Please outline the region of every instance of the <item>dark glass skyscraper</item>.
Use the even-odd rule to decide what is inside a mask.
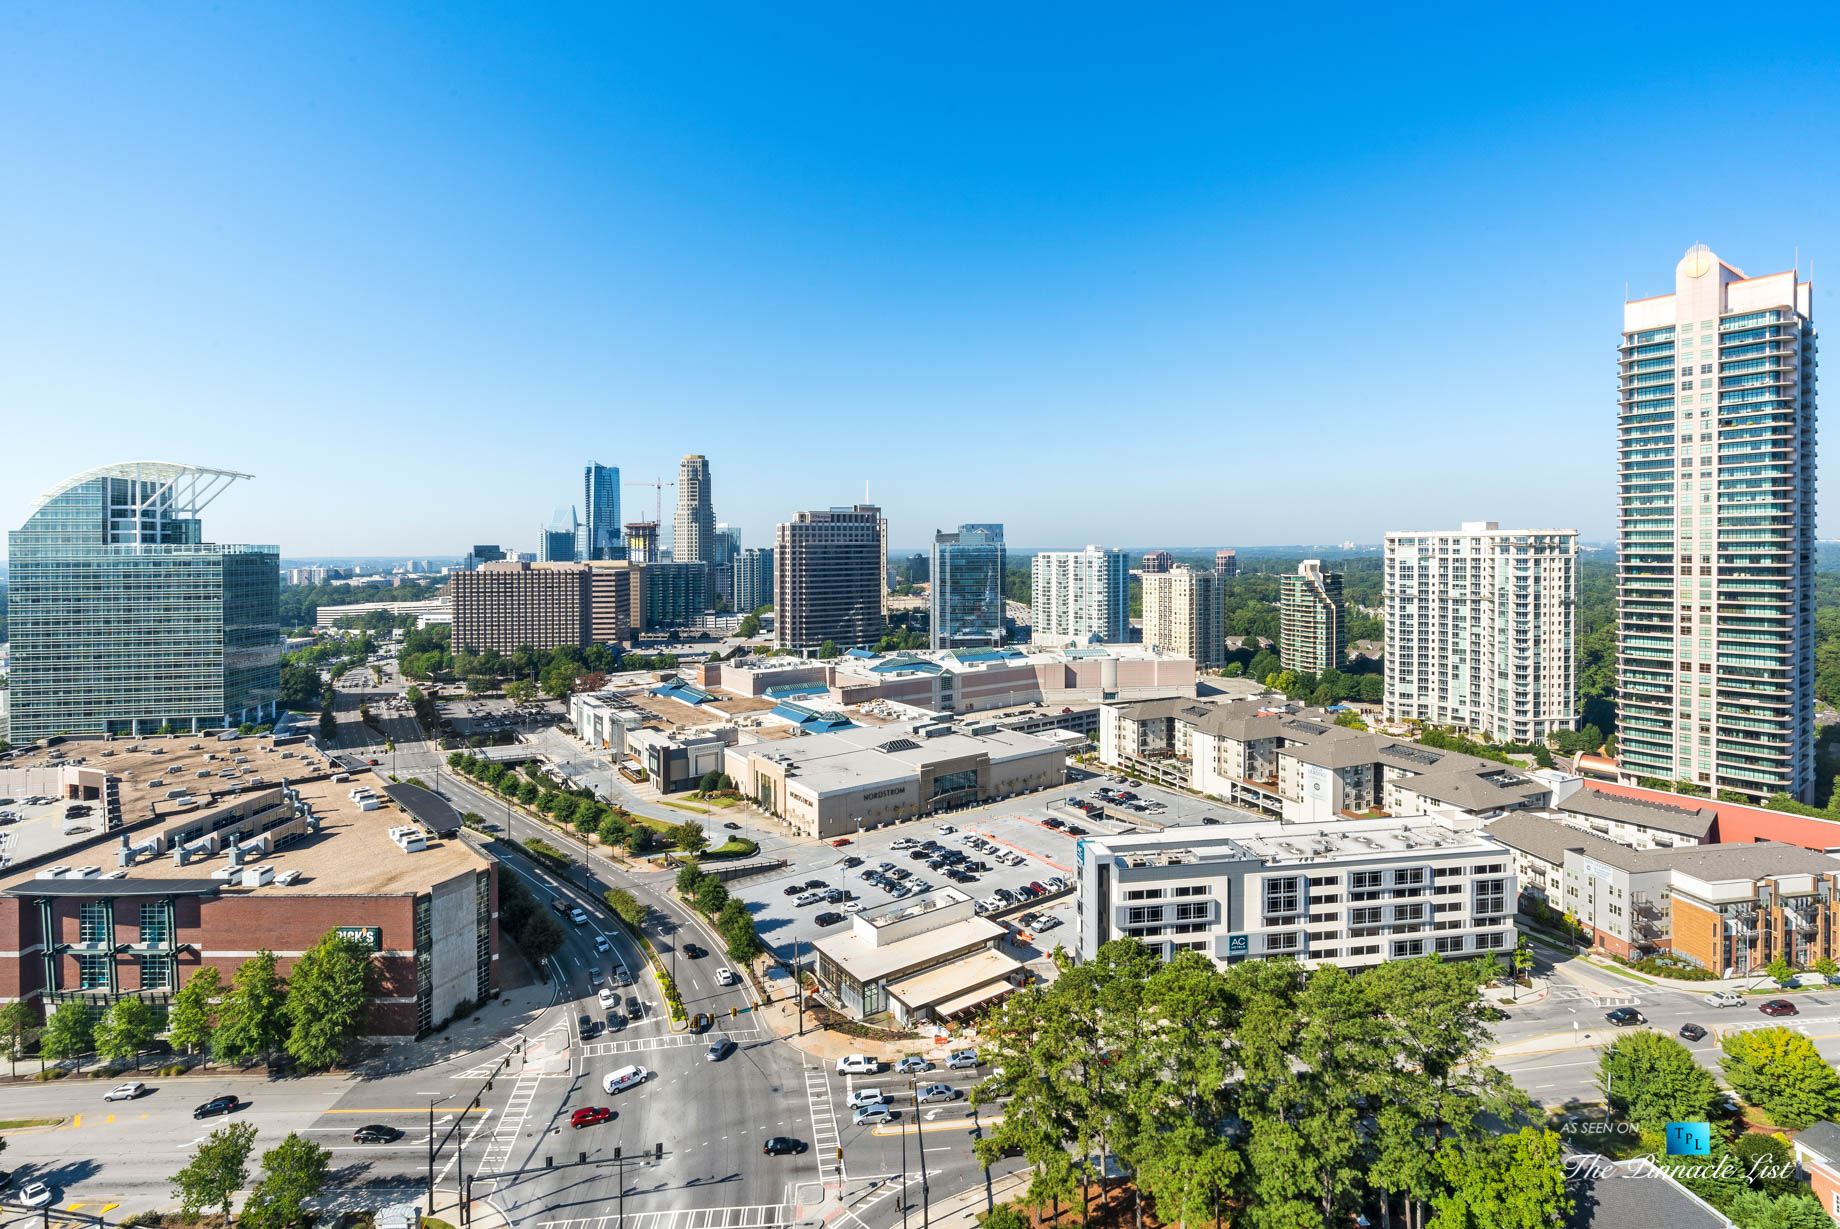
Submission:
[[[930,643],[936,649],[1000,647],[1004,637],[1004,608],[1003,585],[1006,566],[1006,552],[1002,524],[965,524],[955,533],[936,532],[932,550],[931,624]]]
[[[228,485],[245,474],[164,463],[135,462],[96,469],[67,480],[44,495],[23,527],[9,533],[8,625],[11,643],[11,742],[24,743],[62,732],[146,735],[167,727],[185,731],[273,718],[279,690],[278,547],[205,543],[199,513]]]
[[[579,531],[578,557],[583,560],[622,559],[626,557],[621,518],[620,489],[620,472],[618,468],[591,462],[584,469],[584,518]]]

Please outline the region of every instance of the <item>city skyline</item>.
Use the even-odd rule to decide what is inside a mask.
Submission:
[[[1247,53],[1285,42],[1282,26],[1209,14],[1040,25],[1007,13],[971,42],[946,30],[743,14],[712,32],[678,15],[562,16],[560,30],[487,15],[435,30],[430,16],[355,11],[333,27],[299,14],[223,12],[176,25],[133,12],[73,40],[66,15],[14,12],[0,57],[0,102],[20,119],[19,182],[0,219],[24,244],[0,301],[0,401],[11,407],[13,481],[0,492],[0,522],[19,524],[42,485],[91,462],[87,424],[111,438],[110,455],[223,466],[262,476],[261,496],[226,509],[239,534],[307,556],[379,548],[424,555],[507,538],[578,494],[585,459],[668,480],[684,452],[702,452],[722,478],[718,514],[759,540],[799,508],[872,500],[905,545],[974,516],[1002,520],[1016,543],[1152,542],[1179,520],[1155,501],[1171,458],[1198,450],[1220,473],[1187,488],[1179,522],[1218,525],[1222,542],[1378,540],[1398,525],[1568,523],[1598,541],[1614,532],[1614,399],[1602,373],[1618,301],[1666,291],[1662,269],[1697,240],[1760,276],[1814,261],[1831,226],[1834,15],[1816,11],[1788,46],[1761,30],[1733,30],[1719,77],[1687,99],[1666,63],[1629,64],[1617,49],[1643,30],[1623,14],[1600,21],[1591,40],[1552,39],[1543,74],[1503,86],[1488,50],[1538,35],[1499,16],[1428,44],[1408,25],[1381,23],[1321,48],[1313,86],[1300,93],[1282,57]],[[1760,209],[1713,177],[1686,177],[1636,211],[1608,168],[1627,155],[1613,114],[1665,113],[1710,146],[1739,141],[1755,161],[1813,168],[1804,189]],[[813,442],[899,421],[947,438],[1028,437],[1031,465],[1000,449],[961,449],[944,475],[890,464],[866,448],[810,482]],[[414,460],[412,481],[380,481],[364,467],[282,465],[282,443],[320,434]],[[1435,476],[1362,501],[1288,499],[1300,473],[1321,489],[1356,489],[1389,473]],[[1282,422],[1302,416],[1340,446],[1274,466]],[[1408,50],[1436,91],[1405,83],[1391,67]],[[1538,432],[1543,447],[1501,448],[1508,421]],[[1312,335],[1333,320],[1344,326],[1326,357]],[[421,486],[437,480],[467,497],[429,501]]]

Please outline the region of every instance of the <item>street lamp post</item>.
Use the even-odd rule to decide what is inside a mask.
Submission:
[[[622,1148],[616,1145],[614,1149],[614,1155],[618,1169],[618,1218],[616,1224],[616,1229],[623,1229],[623,1200],[624,1194],[623,1155]]]
[[[923,1204],[923,1229],[927,1229],[930,1224],[930,1192],[924,1153],[924,1137],[917,1092],[917,1076],[910,1076],[910,1096],[912,1100],[916,1133],[917,1162],[921,1180]]]
[[[907,1229],[908,1218],[907,1173],[906,1133],[904,1128],[899,1132],[901,1143],[901,1208],[903,1229]]]

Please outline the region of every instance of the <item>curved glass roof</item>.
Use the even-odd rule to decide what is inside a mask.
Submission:
[[[252,477],[244,473],[206,467],[154,461],[135,461],[99,467],[66,479],[39,497],[33,506],[35,510],[68,491],[93,480],[105,478],[137,479],[149,483],[170,484],[184,478],[205,479],[205,485],[213,490],[234,480]]]

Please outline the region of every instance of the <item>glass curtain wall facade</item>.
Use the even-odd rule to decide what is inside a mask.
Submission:
[[[1002,524],[964,524],[954,533],[936,532],[932,547],[930,617],[930,648],[937,649],[997,647],[1004,642],[1004,606],[1003,585],[1007,558]]]
[[[622,531],[619,469],[591,462],[584,468],[584,501],[585,519],[580,526],[576,557],[582,560],[618,560],[627,557]]]
[[[1761,801],[1778,792],[1813,802],[1813,568],[1816,336],[1811,317],[1812,286],[1792,271],[1751,278],[1697,244],[1677,264],[1674,294],[1627,302],[1619,355],[1619,560],[1618,768],[1623,782],[1682,783],[1707,794]]]
[[[136,463],[91,471],[52,489],[21,528],[9,534],[8,624],[11,643],[11,741],[23,743],[63,732],[145,735],[167,728],[183,732],[273,718],[279,689],[278,547],[205,543],[198,512],[239,474],[154,463]]]
[[[743,549],[736,564],[735,581],[736,596],[734,605],[738,611],[746,613],[773,602],[774,550],[768,547]]]

